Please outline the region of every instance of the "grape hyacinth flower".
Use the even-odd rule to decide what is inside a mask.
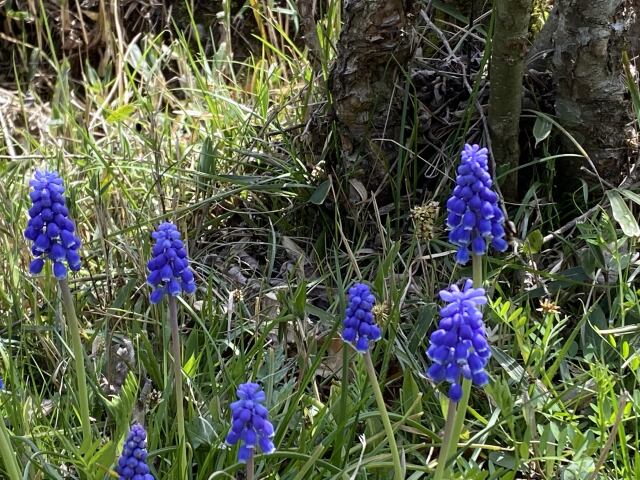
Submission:
[[[504,252],[509,247],[505,239],[504,222],[504,215],[498,204],[498,197],[492,188],[492,180],[488,168],[487,148],[466,144],[461,154],[461,162],[457,170],[456,185],[451,196],[447,202],[447,225],[450,231],[449,236],[449,241],[458,247],[456,258],[457,263],[467,264],[471,253],[478,255],[485,255],[489,242],[496,251]]]
[[[119,475],[119,480],[128,480],[132,479],[139,480],[155,480],[147,465],[146,432],[142,425],[136,423],[131,428],[123,447],[123,451],[117,465],[116,470]]]
[[[73,354],[77,382],[78,404],[83,435],[83,447],[87,447],[91,440],[91,423],[86,382],[86,372],[84,364],[84,351],[80,335],[80,331],[71,291],[67,281],[67,268],[74,272],[81,269],[81,261],[77,251],[81,243],[75,232],[75,224],[70,218],[64,195],[65,190],[62,178],[55,172],[42,170],[35,172],[34,178],[30,180],[31,191],[29,194],[32,204],[28,212],[29,220],[24,236],[33,242],[32,252],[36,257],[31,263],[29,269],[32,274],[38,274],[42,271],[47,258],[53,262],[53,272],[60,288]]]
[[[155,243],[152,249],[153,258],[148,263],[149,275],[147,281],[153,288],[150,298],[151,303],[156,304],[160,302],[165,294],[176,296],[183,292],[191,295],[196,289],[193,272],[189,266],[189,262],[186,251],[179,232],[174,224],[169,222],[162,222],[152,234]]]
[[[268,411],[263,404],[266,398],[265,393],[257,383],[246,383],[239,385],[236,396],[240,399],[230,404],[232,414],[232,425],[225,441],[230,445],[234,445],[240,441],[241,443],[238,453],[238,460],[244,464],[253,456],[256,445],[259,445],[262,451],[267,454],[273,453],[275,448],[272,438],[274,434],[274,428],[268,418]]]
[[[348,303],[345,316],[342,338],[345,342],[350,343],[355,346],[356,350],[360,353],[366,353],[369,348],[369,341],[378,341],[381,337],[380,328],[375,324],[374,317],[372,310],[375,303],[375,298],[367,285],[360,283],[356,283],[348,290]]]
[[[348,303],[346,308],[342,338],[345,342],[351,344],[361,356],[375,397],[379,412],[388,441],[394,469],[394,479],[399,480],[406,478],[395,437],[378,379],[369,348],[371,341],[378,341],[381,337],[381,330],[375,322],[373,312],[375,297],[366,284],[356,283],[348,290]]]
[[[34,178],[29,182],[33,190],[29,193],[32,205],[28,212],[30,218],[24,234],[27,239],[33,241],[32,252],[36,258],[31,263],[29,267],[31,274],[40,274],[48,257],[53,263],[53,271],[56,279],[64,279],[67,275],[67,269],[65,261],[71,271],[78,271],[81,266],[81,261],[77,251],[81,244],[80,239],[76,236],[74,223],[69,217],[69,211],[65,203],[63,179],[57,173],[44,170],[35,172]]]
[[[487,384],[489,379],[485,369],[491,354],[486,335],[482,314],[478,306],[487,302],[483,288],[473,288],[472,280],[466,280],[462,290],[456,285],[452,285],[449,290],[442,290],[439,294],[442,300],[448,303],[440,311],[441,318],[437,329],[430,335],[430,345],[426,354],[433,363],[426,374],[436,383],[445,380],[451,384],[448,394],[449,398],[456,403],[462,396],[461,377],[471,380],[476,386],[483,386]]]

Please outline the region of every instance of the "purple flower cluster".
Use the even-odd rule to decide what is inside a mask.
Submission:
[[[274,428],[268,418],[268,411],[263,404],[266,398],[265,393],[257,383],[244,383],[237,388],[237,395],[239,399],[230,405],[232,413],[232,425],[225,441],[230,445],[234,445],[240,441],[241,443],[238,453],[238,460],[243,463],[253,456],[256,445],[259,445],[262,451],[267,454],[273,453],[275,448],[272,438],[274,434]]]
[[[440,298],[448,304],[439,311],[441,317],[437,329],[430,335],[430,345],[426,354],[433,363],[426,374],[434,381],[439,382],[445,380],[451,384],[448,395],[450,399],[457,402],[462,397],[461,377],[471,380],[476,386],[483,386],[487,384],[489,379],[485,369],[491,354],[486,335],[482,314],[478,306],[483,305],[487,302],[483,288],[473,288],[472,280],[466,280],[462,290],[456,285],[452,285],[450,289],[440,291]]]
[[[375,298],[367,285],[360,283],[356,283],[348,290],[348,303],[344,323],[344,329],[342,335],[343,340],[354,345],[357,351],[364,354],[368,351],[370,341],[378,341],[381,337],[381,332],[379,327],[375,323],[372,309],[375,303]]]
[[[80,239],[76,236],[74,223],[69,217],[69,211],[65,204],[64,187],[61,177],[55,172],[46,171],[37,171],[30,183],[33,190],[29,193],[32,205],[28,212],[30,218],[24,234],[27,239],[33,241],[32,252],[36,257],[31,263],[29,269],[32,274],[37,274],[41,272],[48,257],[53,263],[53,271],[56,279],[64,279],[67,275],[67,263],[69,270],[78,271],[81,267],[81,260],[77,251],[81,244]]]
[[[154,480],[147,464],[146,433],[142,425],[136,423],[131,428],[123,447],[123,451],[117,465],[116,470],[119,475],[119,480]]]
[[[506,250],[508,245],[505,239],[504,222],[504,216],[498,204],[498,197],[492,188],[492,180],[488,170],[487,149],[474,145],[466,144],[461,154],[461,162],[457,171],[456,185],[451,196],[447,202],[447,225],[450,230],[449,241],[458,247],[456,262],[463,264],[467,263],[471,253],[478,255],[485,255],[489,243],[498,251],[502,252]]]
[[[196,286],[193,273],[190,267],[185,247],[180,234],[175,225],[169,222],[165,222],[160,224],[152,235],[155,243],[152,249],[152,258],[147,265],[150,272],[147,279],[148,284],[154,288],[150,296],[151,303],[156,304],[160,302],[165,294],[176,296],[183,292],[190,295],[196,291]]]

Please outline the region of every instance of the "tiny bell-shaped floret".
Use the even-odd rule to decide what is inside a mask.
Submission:
[[[165,222],[160,224],[152,235],[155,242],[152,248],[152,258],[147,264],[149,272],[147,282],[153,289],[150,297],[151,303],[156,304],[160,302],[165,294],[176,296],[183,292],[187,294],[195,293],[196,287],[193,272],[190,268],[186,250],[180,234],[175,225],[169,222]]]
[[[257,446],[266,454],[271,454],[276,450],[272,439],[274,435],[274,429],[268,417],[268,411],[263,404],[266,399],[265,394],[258,383],[245,383],[240,385],[237,390],[238,401],[231,403],[232,421],[231,428],[226,438],[227,444],[234,445],[239,442],[238,461],[244,463],[252,457]]]
[[[123,446],[123,450],[116,467],[116,471],[119,476],[119,480],[155,480],[147,464],[147,456],[146,433],[142,425],[137,423],[132,426]]]
[[[498,197],[492,187],[492,181],[488,167],[487,148],[481,148],[477,145],[465,145],[461,155],[461,162],[457,170],[456,184],[450,197],[447,202],[447,226],[450,231],[449,236],[449,241],[458,247],[456,262],[463,264],[467,263],[471,254],[484,256],[490,244],[496,250],[502,252],[506,250],[508,245],[505,239],[504,223],[505,219],[498,203]]]
[[[481,311],[478,307],[487,302],[483,288],[473,288],[472,280],[466,280],[462,290],[456,285],[452,285],[449,290],[441,290],[440,298],[448,304],[440,310],[440,317],[438,328],[430,335],[430,344],[426,354],[433,363],[428,370],[427,375],[435,382],[447,381],[451,385],[448,394],[449,398],[453,401],[458,402],[462,395],[462,377],[471,380],[475,386],[484,386],[490,381],[485,369],[491,355]]]
[[[345,342],[352,344],[359,353],[366,353],[369,349],[370,341],[378,341],[381,337],[381,330],[376,324],[372,310],[375,303],[375,298],[367,285],[360,283],[356,283],[348,290],[348,305],[345,313],[344,326],[342,338]]]
[[[24,234],[27,239],[33,242],[32,247],[32,253],[36,257],[29,266],[30,273],[35,275],[41,272],[47,259],[52,260],[54,276],[58,279],[64,279],[67,275],[67,267],[73,271],[78,271],[81,267],[81,260],[77,251],[82,243],[76,235],[74,222],[69,218],[69,212],[64,195],[64,187],[62,179],[57,173],[44,170],[35,172],[34,178],[29,182],[32,189],[29,195],[31,200],[31,207],[28,212],[30,217]]]

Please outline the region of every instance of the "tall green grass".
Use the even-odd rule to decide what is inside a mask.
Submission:
[[[0,406],[23,479],[114,478],[113,467],[131,420],[143,421],[149,434],[150,465],[158,479],[174,479],[179,455],[168,346],[170,331],[165,310],[150,306],[144,281],[152,228],[163,218],[176,222],[186,238],[200,289],[194,298],[180,301],[186,432],[194,480],[243,478],[233,450],[224,445],[236,385],[249,380],[262,381],[275,430],[276,454],[256,457],[257,479],[387,479],[393,466],[371,386],[351,351],[337,340],[344,310],[346,289],[355,279],[370,282],[383,309],[384,338],[371,353],[391,421],[403,451],[408,480],[428,479],[434,474],[446,412],[435,387],[425,378],[427,337],[437,318],[436,292],[470,270],[456,271],[443,230],[426,244],[413,237],[404,208],[405,173],[420,169],[409,149],[403,153],[393,177],[394,207],[377,204],[374,198],[343,210],[335,178],[331,189],[318,178],[300,137],[317,103],[325,101],[325,83],[339,30],[340,2],[331,0],[317,25],[323,55],[319,75],[314,72],[304,47],[292,37],[298,21],[294,10],[256,2],[254,13],[265,34],[257,39],[260,51],[242,61],[234,59],[234,44],[217,44],[206,54],[208,39],[141,36],[123,48],[116,68],[103,78],[90,65],[83,65],[81,97],[65,60],[41,51],[53,73],[53,97],[28,101],[29,83],[18,84],[12,98],[14,111],[0,146],[0,373],[7,387],[0,395]],[[627,236],[605,200],[593,214],[544,243],[542,237],[562,226],[546,172],[542,172],[514,217],[525,240],[516,253],[488,260],[487,272],[493,303],[485,310],[494,350],[490,388],[474,391],[454,470],[464,479],[579,478],[640,479],[637,382],[640,303],[636,280],[639,270],[635,239]],[[83,450],[72,370],[60,323],[62,304],[52,276],[28,276],[29,250],[21,235],[26,223],[28,178],[42,166],[57,169],[66,180],[71,211],[83,240],[83,270],[70,280],[85,347],[94,442]],[[538,163],[549,166],[557,152],[550,136],[542,141]],[[594,206],[577,196],[575,204],[561,208],[566,217]],[[38,18],[48,43],[54,41],[49,18]],[[465,133],[457,132],[449,145],[461,145]],[[420,132],[412,131],[405,142],[412,146]],[[228,11],[222,27],[232,30]]]

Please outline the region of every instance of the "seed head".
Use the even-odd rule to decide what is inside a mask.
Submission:
[[[411,212],[415,227],[415,232],[418,239],[425,241],[433,239],[435,230],[434,225],[439,213],[439,202],[431,201],[427,203],[413,208]]]
[[[561,313],[560,307],[555,302],[548,298],[545,298],[540,301],[540,307],[536,309],[536,310],[548,315],[549,314],[553,315]]]

